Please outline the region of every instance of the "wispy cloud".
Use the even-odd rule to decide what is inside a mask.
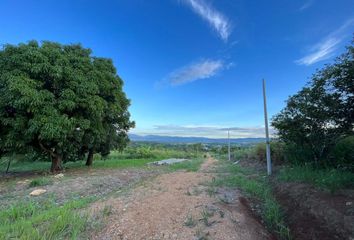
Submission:
[[[336,37],[333,37],[326,39],[313,47],[312,53],[298,60],[296,60],[296,63],[300,65],[310,65],[320,61],[325,60],[333,56],[333,54],[337,48],[338,45],[341,41],[341,39]]]
[[[312,47],[308,55],[307,55],[302,58],[295,61],[295,63],[299,64],[300,65],[311,65],[317,62],[325,60],[330,58],[334,55],[340,44],[341,44],[348,34],[348,29],[354,25],[354,19],[350,19],[350,20],[346,22],[337,30],[333,32]]]
[[[231,25],[229,21],[226,16],[225,16],[214,8],[204,0],[181,0],[190,6],[193,10],[195,12],[211,25],[221,38],[225,41],[227,41],[229,36],[231,33]]]
[[[299,11],[303,11],[309,8],[314,4],[314,0],[307,0],[299,9]]]
[[[264,137],[264,127],[259,126],[255,127],[232,127],[216,126],[194,125],[185,125],[187,126],[179,125],[158,125],[151,129],[139,129],[139,128],[132,130],[132,133],[143,135],[154,135],[167,136],[190,137],[198,137],[221,138],[227,138],[227,131],[229,130],[232,138],[243,138],[260,137]],[[271,127],[270,131],[271,135],[275,135],[275,131]]]
[[[221,60],[202,60],[202,61],[188,65],[176,70],[169,74],[165,82],[167,81],[170,85],[175,86],[184,84],[196,81],[202,79],[206,79],[214,76],[220,71],[223,69],[228,68],[229,65],[225,65],[223,61]]]

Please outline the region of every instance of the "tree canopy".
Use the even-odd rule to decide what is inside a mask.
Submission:
[[[354,125],[354,47],[353,44],[347,47],[347,52],[337,58],[333,64],[327,65],[321,70],[316,72],[306,87],[288,99],[286,107],[272,119],[272,124],[278,131],[279,137],[287,143],[291,145],[295,145],[297,149],[301,149],[303,154],[302,158],[306,161],[305,153],[308,153],[308,158],[317,163],[322,163],[326,162],[333,165],[337,164],[335,159],[331,159],[331,153],[336,143],[347,136],[353,135]]]
[[[31,150],[48,153],[52,161],[52,171],[61,170],[61,162],[73,159],[88,152],[90,157],[96,152],[107,154],[112,148],[124,146],[128,140],[127,133],[130,128],[134,127],[134,123],[130,119],[128,108],[130,103],[123,90],[123,81],[118,75],[111,59],[94,57],[91,50],[83,47],[79,44],[63,45],[58,43],[46,41],[40,44],[34,40],[26,44],[12,45],[5,45],[0,52],[0,146],[2,152],[25,152]],[[92,162],[92,158],[87,160],[89,166]]]

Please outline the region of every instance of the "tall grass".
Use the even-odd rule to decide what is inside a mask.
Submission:
[[[313,184],[313,185],[322,189],[328,190],[332,193],[340,189],[347,188],[354,188],[354,173],[350,172],[347,172],[335,169],[315,169],[310,166],[298,166],[290,167],[286,166],[288,167],[283,168],[278,175],[278,179],[282,181],[295,182],[300,182]]]
[[[0,239],[16,239],[31,240],[66,239],[76,239],[85,228],[86,218],[78,213],[78,210],[84,207],[92,200],[88,199],[83,199],[79,200],[73,200],[61,206],[59,206],[52,201],[41,202],[40,204],[32,201],[24,202],[18,202],[5,209],[0,209]]]
[[[49,178],[45,177],[39,177],[41,178],[36,178],[31,181],[29,185],[29,187],[32,187],[43,186],[52,184],[53,181]]]

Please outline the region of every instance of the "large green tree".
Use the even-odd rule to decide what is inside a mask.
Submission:
[[[52,163],[51,171],[55,172],[61,170],[63,161],[69,160],[83,154],[88,153],[88,165],[92,164],[93,153],[98,152],[106,154],[114,147],[125,146],[127,139],[127,131],[135,125],[130,119],[128,108],[130,103],[122,89],[123,82],[119,77],[113,64],[110,59],[92,57],[90,49],[83,48],[80,44],[67,45],[51,42],[44,42],[40,44],[33,40],[27,44],[5,45],[0,52],[0,116],[1,150],[8,152],[21,152],[31,150],[46,152],[51,158]]]
[[[351,45],[347,47],[347,52],[336,59],[335,64],[327,65],[322,69],[316,72],[306,87],[288,99],[286,107],[272,119],[272,125],[278,130],[278,134],[280,138],[297,149],[301,149],[303,153],[310,153],[307,160],[303,154],[302,158],[306,161],[313,161],[317,163],[323,163],[328,160],[334,161],[329,163],[335,165],[335,159],[329,159],[330,153],[337,142],[343,137],[353,134],[354,124],[354,47]]]

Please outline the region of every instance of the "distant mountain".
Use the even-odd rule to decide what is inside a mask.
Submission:
[[[170,136],[148,135],[144,136],[133,134],[129,134],[131,141],[140,142],[149,142],[170,143],[215,143],[224,144],[228,142],[228,138],[217,139],[201,137],[184,137]],[[230,140],[231,143],[246,144],[263,142],[266,140],[263,138],[236,138]]]

